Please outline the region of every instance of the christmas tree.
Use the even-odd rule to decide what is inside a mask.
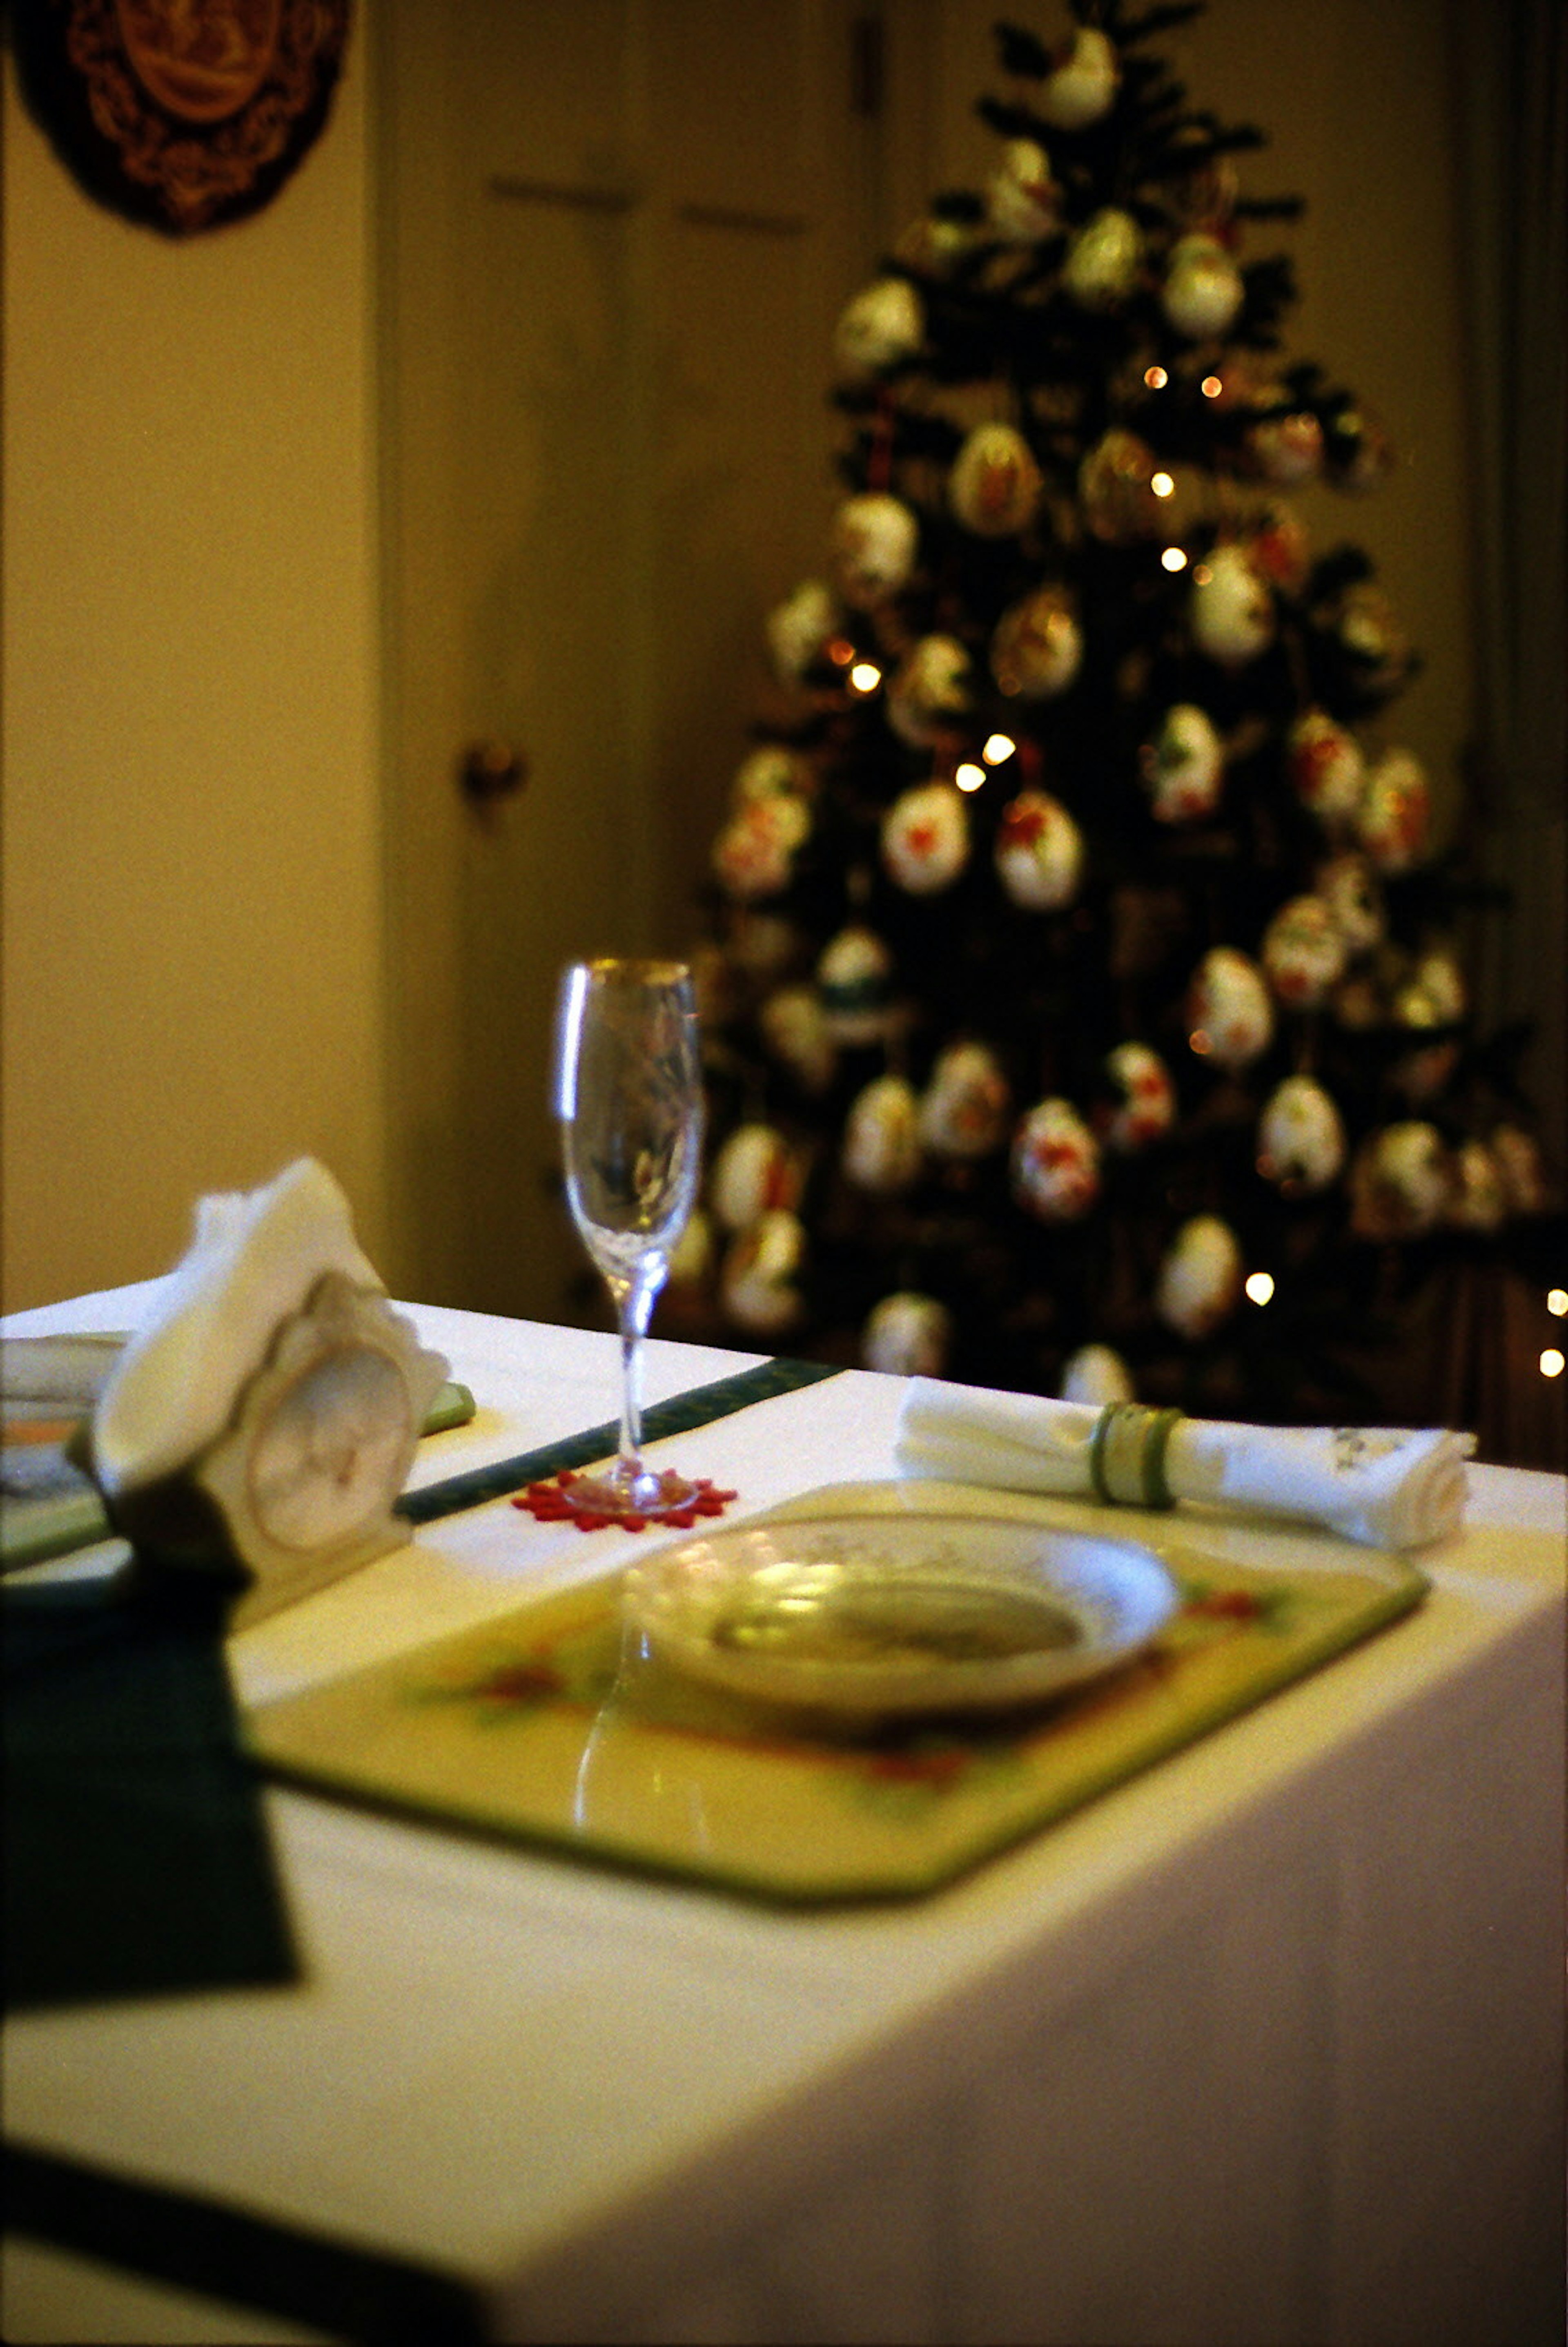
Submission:
[[[843,1360],[1093,1399],[1139,1398],[1286,1419],[1367,1402],[1351,1357],[1413,1268],[1542,1212],[1544,1177],[1502,1042],[1472,1033],[1455,927],[1461,870],[1429,856],[1429,780],[1388,717],[1416,659],[1360,550],[1311,546],[1288,493],[1311,478],[1366,493],[1390,461],[1383,429],[1348,389],[1283,347],[1295,287],[1288,256],[1250,249],[1300,210],[1296,199],[1245,192],[1238,161],[1264,140],[1196,107],[1152,45],[1199,7],[1084,3],[1061,46],[1000,26],[1001,96],[979,101],[997,152],[986,188],[941,195],[840,317],[834,353],[844,489],[824,568],[770,617],[769,648],[787,697],[743,759],[714,856],[713,936],[699,961],[711,1113],[708,1197],[674,1272],[686,1324]]]

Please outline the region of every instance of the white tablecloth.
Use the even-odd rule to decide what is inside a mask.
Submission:
[[[786,1913],[409,1825],[281,1789],[267,1799],[309,1972],[302,1985],[18,2017],[6,2032],[5,2132],[30,2147],[460,2279],[496,2337],[524,2340],[1166,2342],[1527,2343],[1562,2338],[1563,1481],[1478,1466],[1464,1536],[1424,1558],[1432,1594],[1394,1628],[972,1876],[912,1905]],[[257,1698],[511,1607],[522,1594],[606,1568],[637,1542],[535,1523],[503,1501],[423,1529],[412,1546],[232,1643],[237,1686]],[[417,1481],[521,1451],[613,1415],[616,1347],[609,1337],[410,1307],[482,1404],[473,1425],[423,1445]],[[762,1404],[665,1445],[667,1459],[739,1488],[738,1513],[825,1482],[889,1474],[900,1382],[857,1371]],[[83,2259],[18,2240],[7,2255],[6,2337],[295,2338],[304,2332],[118,2281]],[[748,1358],[654,1342],[650,1399],[728,1374]],[[10,1331],[130,1326],[142,1297],[124,1291],[11,1320]]]

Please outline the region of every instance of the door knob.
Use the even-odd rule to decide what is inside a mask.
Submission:
[[[498,802],[524,789],[529,776],[529,759],[508,742],[494,737],[472,743],[461,755],[458,770],[460,787],[471,805],[481,810],[489,810]]]

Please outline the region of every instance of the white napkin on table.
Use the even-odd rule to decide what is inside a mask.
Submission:
[[[1474,1437],[1441,1430],[1277,1429],[1182,1418],[1173,1426],[1165,1457],[1165,1476],[1173,1496],[1285,1519],[1312,1522],[1353,1541],[1391,1549],[1417,1547],[1452,1534],[1462,1523],[1466,1494],[1465,1460],[1474,1450]],[[1092,1497],[1090,1446],[1101,1411],[1090,1406],[966,1388],[919,1378],[911,1379],[901,1417],[895,1453],[900,1472],[1064,1497]]]
[[[192,1246],[164,1285],[146,1322],[134,1333],[98,1399],[93,1429],[94,1475],[111,1496],[141,1485],[182,1465],[222,1432],[240,1388],[260,1365],[282,1320],[300,1308],[321,1274],[337,1270],[355,1285],[383,1294],[381,1279],[354,1240],[349,1201],[329,1171],[307,1157],[291,1163],[269,1184],[249,1193],[211,1194],[198,1201]]]

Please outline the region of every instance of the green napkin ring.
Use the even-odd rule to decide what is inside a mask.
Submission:
[[[1107,1405],[1101,1412],[1090,1439],[1089,1465],[1094,1490],[1101,1501],[1166,1510],[1176,1505],[1166,1475],[1166,1457],[1171,1434],[1184,1415],[1176,1408],[1157,1409],[1132,1402]]]

